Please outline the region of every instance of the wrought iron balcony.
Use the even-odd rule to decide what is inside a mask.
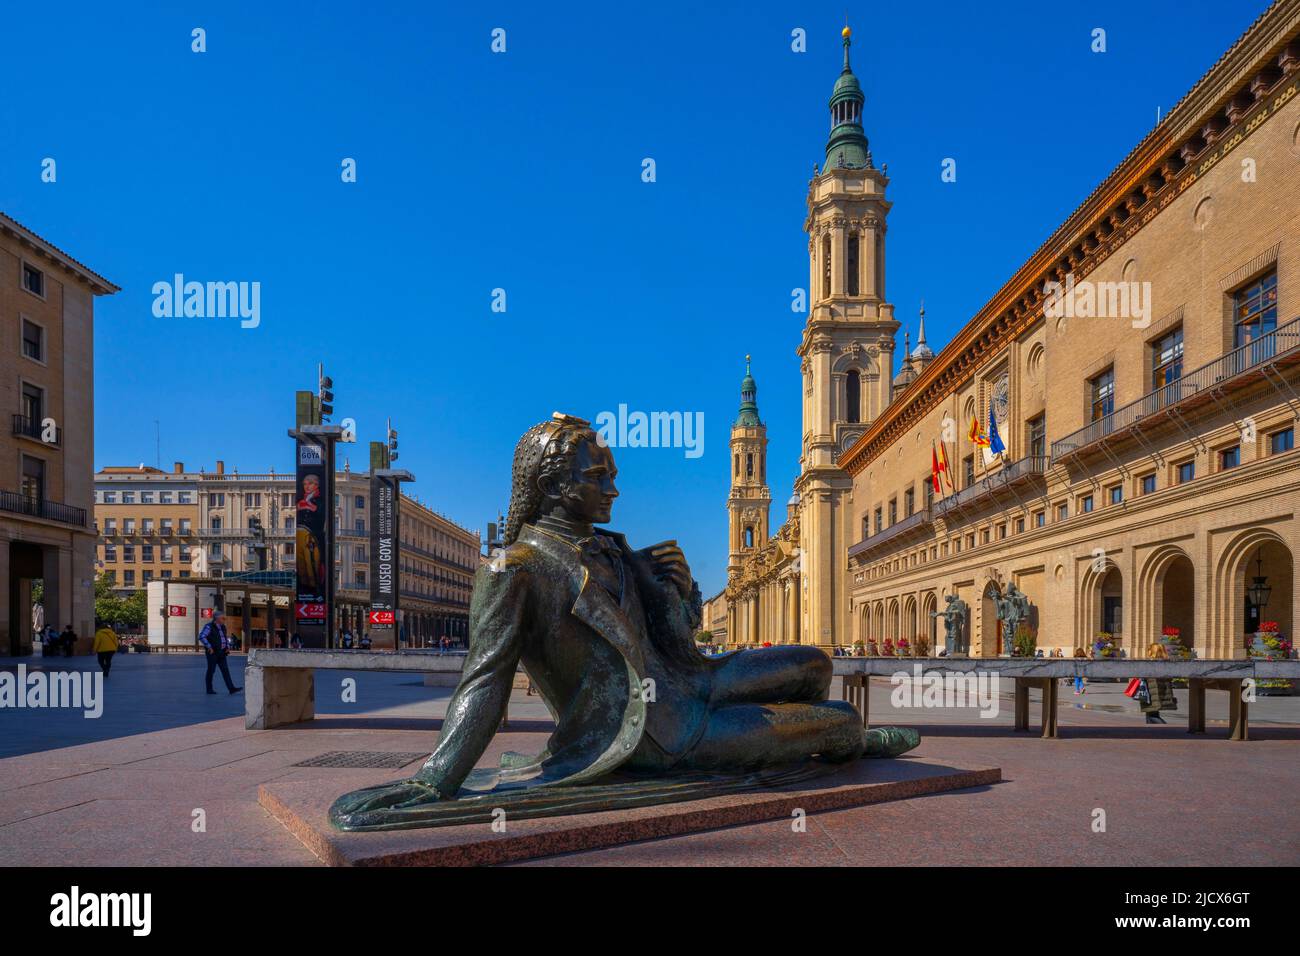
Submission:
[[[46,499],[31,498],[21,493],[4,491],[0,493],[0,511],[10,512],[81,527],[87,527],[87,513],[85,509]]]
[[[915,512],[850,547],[848,554],[851,559],[870,551],[910,531],[927,527],[933,523],[932,509],[928,507]]]
[[[1280,361],[1285,365],[1300,360],[1300,318],[1296,318],[1251,342],[1233,349],[1217,359],[1146,395],[1115,410],[1052,444],[1052,460],[1075,454],[1111,436],[1126,432],[1142,425],[1148,418],[1188,407],[1195,396],[1207,396],[1215,389],[1237,384],[1263,372],[1267,367]]]
[[[1034,456],[1030,455],[1002,466],[997,472],[943,498],[935,500],[932,506],[937,516],[946,516],[986,498],[995,498],[998,491],[1019,483],[1029,478],[1042,475],[1048,466],[1050,460],[1045,456]]]
[[[53,439],[46,442],[45,429],[41,420],[27,417],[21,414],[13,414],[12,419],[12,435],[17,436],[27,437],[52,447],[60,447],[62,443],[62,428],[53,427]]]

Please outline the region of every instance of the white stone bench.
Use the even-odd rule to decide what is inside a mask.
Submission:
[[[314,719],[314,672],[320,670],[409,672],[422,674],[459,675],[463,668],[464,654],[439,655],[437,651],[380,652],[363,650],[287,649],[254,648],[249,653],[245,668],[244,685],[247,729],[265,729]]]
[[[1182,661],[1132,659],[1034,658],[989,658],[837,657],[833,658],[834,674],[843,678],[843,698],[856,706],[862,716],[864,726],[869,726],[869,677],[900,674],[914,675],[914,665],[920,664],[922,673],[996,673],[1015,682],[1015,730],[1029,730],[1029,688],[1041,689],[1041,737],[1058,737],[1057,710],[1059,681],[1077,678],[1187,678],[1189,689],[1189,733],[1205,733],[1205,690],[1211,689],[1229,692],[1229,740],[1248,740],[1248,705],[1241,692],[1246,680],[1281,679],[1300,679],[1300,660],[1269,661],[1260,659],[1211,660],[1201,659]]]

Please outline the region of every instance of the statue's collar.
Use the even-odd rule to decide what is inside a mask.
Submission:
[[[523,523],[519,538],[528,538],[535,544],[549,545],[553,547],[561,547],[578,555],[585,553],[587,549],[583,548],[583,542],[589,540],[575,541],[530,523]],[[591,538],[599,542],[598,547],[608,548],[611,544],[624,553],[629,550],[625,537],[621,533],[595,528]]]

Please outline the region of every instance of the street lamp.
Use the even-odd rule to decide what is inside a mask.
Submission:
[[[1247,588],[1247,599],[1256,612],[1261,615],[1268,602],[1271,595],[1272,587],[1268,584],[1268,580],[1262,571],[1262,547],[1257,554],[1257,574],[1253,577],[1252,582]]]

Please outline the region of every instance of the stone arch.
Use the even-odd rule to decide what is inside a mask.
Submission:
[[[1186,646],[1196,648],[1200,656],[1209,656],[1203,635],[1197,635],[1195,625],[1195,586],[1197,575],[1194,563],[1182,546],[1164,545],[1153,550],[1137,573],[1135,592],[1134,635],[1128,650],[1132,656],[1145,656],[1145,649],[1160,638],[1164,626],[1176,626],[1181,630],[1180,639]]]
[[[915,596],[908,596],[905,600],[903,606],[903,615],[900,636],[905,637],[910,643],[914,643],[919,633],[917,613],[917,602]]]
[[[900,607],[898,599],[890,599],[888,604],[886,628],[886,633],[884,636],[896,643],[900,633]]]
[[[997,619],[996,599],[1001,595],[1000,587],[997,581],[991,577],[985,579],[976,596],[971,615],[974,621],[971,649],[972,656],[993,657],[1001,653],[1000,640],[1000,623]]]
[[[1123,633],[1123,608],[1126,603],[1125,596],[1126,581],[1117,563],[1108,555],[1095,557],[1086,566],[1080,578],[1076,625],[1076,647],[1090,648],[1098,631],[1112,627],[1117,644],[1123,644],[1130,655],[1136,652],[1126,643]],[[1118,598],[1118,608],[1113,610],[1111,619],[1103,622],[1103,615],[1111,604],[1108,598]]]
[[[1240,657],[1244,653],[1246,589],[1250,578],[1256,574],[1257,560],[1263,560],[1262,570],[1273,589],[1263,619],[1279,621],[1283,635],[1294,637],[1294,555],[1284,538],[1272,529],[1257,527],[1243,530],[1224,546],[1214,564],[1209,647],[1213,657]]]
[[[920,630],[928,636],[929,647],[928,652],[929,656],[936,656],[938,648],[938,644],[941,639],[939,635],[939,625],[937,617],[930,616],[937,611],[937,599],[936,594],[932,591],[927,593],[922,597]]]

